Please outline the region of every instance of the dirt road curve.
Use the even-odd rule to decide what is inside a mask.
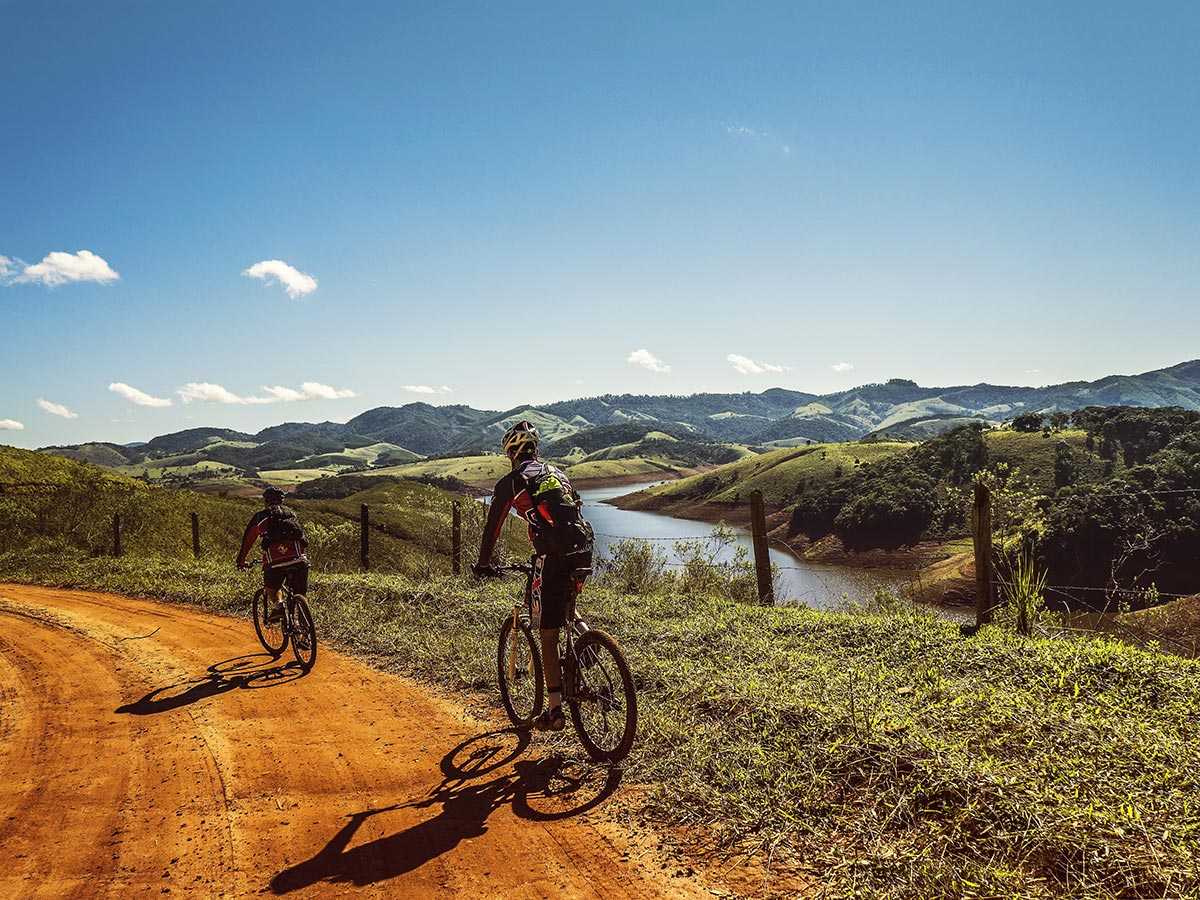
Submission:
[[[711,895],[695,882],[673,876],[652,853],[633,848],[602,806],[617,782],[608,771],[559,762],[540,745],[497,732],[408,681],[380,674],[353,660],[326,652],[308,677],[261,654],[249,623],[171,606],[98,594],[0,584],[0,897],[311,895],[369,894],[408,897],[637,897]]]

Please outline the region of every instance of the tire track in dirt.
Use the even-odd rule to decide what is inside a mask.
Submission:
[[[336,653],[325,653],[309,675],[261,653],[248,622],[112,595],[0,584],[0,895],[18,897],[123,896],[172,893],[194,896],[371,894],[391,896],[636,897],[712,896],[701,882],[661,874],[676,869],[652,851],[637,848],[603,811],[604,802],[618,786],[619,774],[539,755],[526,738],[488,726],[404,678],[380,673]]]

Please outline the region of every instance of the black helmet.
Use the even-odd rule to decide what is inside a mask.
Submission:
[[[273,486],[269,486],[263,492],[263,501],[269,506],[273,506],[282,504],[285,496],[282,490]]]
[[[536,452],[540,439],[537,429],[531,422],[523,420],[512,425],[505,434],[502,440],[502,448],[510,459],[515,460],[524,455],[529,450]]]

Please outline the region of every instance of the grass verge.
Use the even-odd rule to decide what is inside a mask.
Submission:
[[[636,675],[642,712],[638,744],[628,763],[629,780],[651,787],[635,794],[646,815],[731,847],[752,845],[815,874],[834,896],[1200,896],[1200,664],[1105,641],[1022,640],[992,629],[965,641],[949,623],[915,613],[886,616],[762,608],[701,596],[627,596],[600,586],[586,594],[585,617],[619,637]],[[445,576],[419,581],[398,576],[316,575],[311,593],[323,638],[373,664],[462,692],[493,694],[494,644],[498,623],[518,587],[514,584],[481,586]],[[63,559],[11,552],[0,556],[0,579],[113,591],[242,615],[255,582],[216,563],[150,559]]]

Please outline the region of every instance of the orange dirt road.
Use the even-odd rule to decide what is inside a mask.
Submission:
[[[407,897],[673,897],[711,894],[694,879],[673,877],[657,853],[636,847],[603,806],[620,780],[615,772],[562,761],[521,736],[499,731],[402,677],[387,675],[325,649],[309,675],[261,653],[249,622],[119,596],[0,584],[0,897],[319,895],[362,894]]]

